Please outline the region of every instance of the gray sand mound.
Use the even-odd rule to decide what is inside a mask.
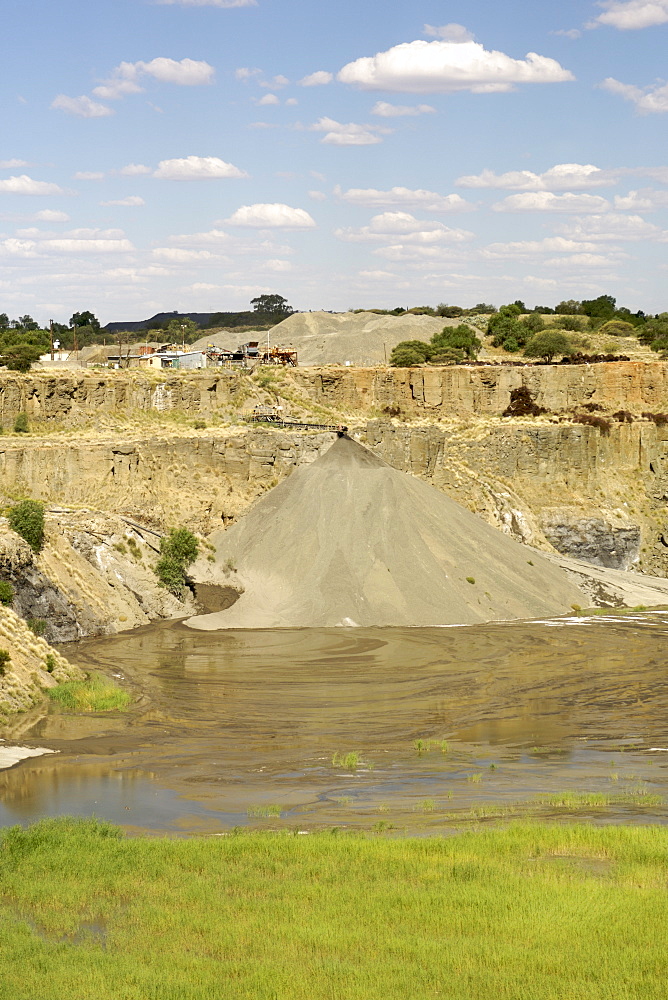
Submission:
[[[348,361],[354,366],[370,366],[384,363],[395,346],[403,340],[414,339],[429,341],[435,332],[439,332],[447,325],[456,325],[458,321],[411,314],[399,316],[379,315],[371,313],[341,313],[314,312],[295,314],[269,330],[270,344],[298,351],[299,366],[312,366],[330,364],[344,365]]]
[[[235,584],[245,589],[238,601],[226,611],[191,618],[187,624],[198,629],[293,627],[322,627],[352,624],[363,626],[466,624],[568,613],[573,604],[586,605],[586,599],[561,568],[492,527],[430,485],[394,469],[353,441],[340,437],[320,459],[298,470],[263,497],[239,523],[210,537],[216,545],[215,564],[203,559],[196,564],[193,575],[201,583]]]

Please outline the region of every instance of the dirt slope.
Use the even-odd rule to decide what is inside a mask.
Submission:
[[[260,500],[242,520],[227,531],[210,536],[217,549],[214,563],[202,559],[194,571],[198,581],[239,585],[245,591],[230,610],[189,619],[189,626],[200,629],[356,625],[368,626],[461,624],[566,613],[573,604],[586,605],[586,598],[559,567],[496,530],[433,487],[393,468],[355,442],[342,437],[316,463],[298,470]]]

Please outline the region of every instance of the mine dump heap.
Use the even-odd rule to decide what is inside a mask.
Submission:
[[[342,436],[319,460],[298,470],[262,498],[240,522],[210,538],[216,545],[216,563],[199,560],[193,576],[201,583],[237,584],[245,590],[236,603],[225,611],[191,618],[187,624],[196,629],[250,628],[354,625],[387,626],[466,624],[567,613],[573,604],[587,605],[587,601],[562,570],[537,553],[506,536],[430,485],[394,469],[356,442]]]

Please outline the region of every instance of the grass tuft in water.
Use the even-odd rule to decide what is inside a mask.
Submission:
[[[335,752],[332,758],[332,766],[354,771],[358,768],[362,762],[360,754],[357,752],[349,752],[344,754],[337,752]]]
[[[125,709],[131,701],[130,695],[109,679],[99,674],[91,673],[84,681],[69,681],[49,690],[49,696],[61,706],[65,711],[84,712],[99,712]]]
[[[280,818],[282,814],[283,810],[281,806],[277,804],[271,804],[267,805],[255,805],[248,807],[247,814],[249,818]]]

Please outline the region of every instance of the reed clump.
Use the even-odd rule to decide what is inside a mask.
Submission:
[[[49,696],[66,711],[81,712],[97,712],[126,709],[131,700],[130,695],[109,679],[99,674],[91,673],[84,680],[70,681],[49,689]]]

